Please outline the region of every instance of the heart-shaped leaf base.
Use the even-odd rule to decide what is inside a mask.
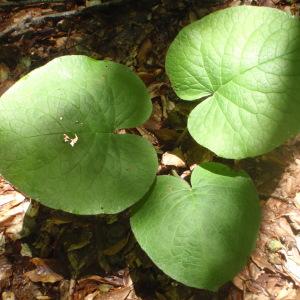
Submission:
[[[197,100],[202,97],[209,96],[197,106],[191,113],[188,120],[188,129],[193,138],[200,144],[214,152],[221,157],[237,159],[260,155],[273,149],[295,134],[300,133],[300,85],[300,25],[299,20],[277,9],[249,6],[239,6],[215,12],[185,27],[178,35],[168,50],[166,61],[166,70],[175,91],[179,97],[185,100]]]
[[[118,129],[135,127],[146,121],[151,113],[151,104],[150,97],[144,84],[130,69],[122,65],[108,61],[99,61],[83,56],[65,56],[53,60],[44,66],[33,71],[20,80],[1,97],[0,106],[0,171],[3,176],[24,193],[50,207],[80,214],[116,213],[125,209],[142,198],[153,183],[157,168],[157,159],[155,151],[151,144],[141,137],[129,134],[116,134]]]
[[[232,278],[244,265],[255,244],[260,220],[260,211],[257,193],[251,180],[244,172],[234,172],[222,164],[208,163],[194,169],[191,180],[192,188],[184,181],[171,176],[159,176],[155,185],[144,201],[131,218],[132,229],[138,242],[155,264],[171,277],[186,285],[194,287],[215,290]]]

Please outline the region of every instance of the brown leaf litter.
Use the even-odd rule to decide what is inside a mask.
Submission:
[[[253,160],[245,161],[243,167],[247,169],[253,175],[259,192],[265,200],[260,201],[263,213],[259,237],[255,250],[251,256],[249,263],[240,274],[236,276],[233,282],[239,290],[234,290],[232,294],[232,300],[239,296],[243,295],[241,299],[262,299],[287,300],[300,299],[300,212],[299,203],[300,181],[300,148],[299,137],[297,137],[285,145],[258,159],[254,162]],[[266,195],[274,195],[269,197]]]

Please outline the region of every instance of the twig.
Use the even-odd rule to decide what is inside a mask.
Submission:
[[[0,10],[11,9],[9,8],[17,7],[21,7],[29,5],[38,5],[48,3],[63,3],[66,1],[64,0],[21,0],[23,1],[12,2],[14,1],[6,2],[0,2]]]
[[[6,28],[4,31],[0,32],[0,39],[2,39],[14,32],[21,31],[23,35],[25,29],[26,31],[32,25],[37,25],[41,24],[46,21],[51,19],[52,20],[64,18],[73,17],[80,14],[80,12],[81,14],[83,9],[76,9],[78,10],[74,10],[52,14],[44,15],[36,17],[31,18],[31,17],[25,19],[20,22],[21,23],[14,24]]]
[[[126,4],[133,1],[134,0],[112,0],[107,2],[101,3],[95,2],[95,4],[91,3],[90,6],[84,7],[81,12],[81,14],[84,13],[90,12],[95,10],[96,11],[103,11],[109,9],[109,8],[117,6]]]
[[[133,0],[113,0],[108,2],[95,4],[87,7],[82,6],[75,10],[66,11],[34,17],[29,17],[17,24],[13,24],[0,33],[0,40],[8,36],[14,32],[21,32],[21,34],[24,34],[24,30],[28,30],[30,26],[34,25],[38,25],[48,20],[57,20],[63,18],[69,18],[73,17],[94,11],[103,11],[115,6],[128,3]]]
[[[72,278],[71,280],[70,278],[69,292],[68,290],[69,298],[69,299],[73,299],[73,295],[75,290],[76,284],[76,280]]]
[[[15,2],[9,1],[11,2],[0,2],[0,10],[8,9],[13,7],[17,7],[37,5],[53,3],[64,3],[67,1],[63,0],[20,0],[22,1]],[[89,9],[93,7],[96,8],[101,8],[101,9],[124,3],[125,2],[129,2],[125,0],[112,0],[110,1],[102,3],[100,1],[99,4],[96,0],[95,4],[91,3],[91,5],[84,8]]]
[[[259,197],[265,200],[268,200],[270,198],[276,199],[284,202],[288,202],[292,200],[291,198],[287,197],[283,197],[279,195],[273,194],[259,194]]]

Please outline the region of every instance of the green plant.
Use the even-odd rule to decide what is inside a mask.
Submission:
[[[300,113],[300,55],[300,28],[299,21],[290,15],[276,9],[247,6],[240,6],[216,12],[184,28],[178,35],[170,47],[166,58],[166,70],[175,91],[182,100],[193,101],[207,96],[191,113],[188,120],[188,129],[194,139],[200,144],[208,148],[221,157],[237,159],[260,155],[273,149],[300,131],[299,117]]]
[[[154,180],[157,168],[157,160],[154,148],[143,138],[130,134],[117,134],[117,130],[137,126],[144,122],[151,114],[151,101],[143,82],[125,66],[107,61],[97,61],[84,56],[66,56],[54,60],[44,66],[33,71],[21,79],[1,97],[0,108],[0,172],[19,189],[29,196],[50,207],[78,214],[117,213],[137,202],[147,191]]]
[[[112,62],[98,61],[82,56],[66,56],[55,60],[25,76],[1,97],[0,108],[0,172],[13,184],[26,194],[50,207],[80,214],[118,213],[142,199],[134,208],[130,224],[138,242],[158,267],[171,277],[189,286],[214,290],[232,278],[242,268],[254,246],[258,231],[260,216],[258,197],[251,179],[243,172],[233,171],[220,163],[207,163],[196,168],[192,173],[191,186],[183,180],[170,176],[158,176],[154,182],[157,160],[153,147],[140,137],[127,134],[118,134],[119,129],[134,127],[142,123],[149,117],[151,110],[150,99],[143,83],[126,67]],[[203,101],[192,113],[189,120],[189,130],[196,139],[200,136],[200,142],[226,157],[241,157],[266,151],[287,137],[287,132],[270,135],[279,126],[290,128],[289,135],[299,130],[294,119],[300,108],[284,94],[278,104],[272,103],[280,97],[272,95],[270,102],[263,98],[270,91],[258,92],[260,103],[230,102],[239,98],[243,92],[227,88],[233,81],[233,77],[240,80],[238,70],[242,67],[246,76],[249,70],[256,70],[255,59],[269,55],[270,50],[262,54],[250,43],[244,47],[245,57],[237,61],[236,56],[230,56],[235,49],[232,40],[240,41],[244,33],[241,29],[243,24],[252,20],[258,33],[247,32],[246,39],[250,36],[265,38],[265,28],[261,33],[257,26],[271,17],[279,33],[285,25],[295,35],[292,25],[297,22],[282,13],[245,7],[226,10],[211,15],[183,29],[170,48],[167,59],[167,71],[178,95],[185,100],[192,100],[215,93],[212,97]],[[223,91],[233,96],[224,104],[233,103],[226,112],[218,111]],[[271,124],[272,128],[258,134],[258,142],[244,135],[244,131],[256,133],[257,128]],[[241,119],[237,119],[239,131],[232,135],[230,118],[245,118],[245,128],[241,126]],[[251,109],[257,109],[257,123],[242,114]],[[217,45],[226,57],[210,54]],[[222,26],[231,28],[231,36],[220,31]],[[269,112],[274,124],[269,120],[262,120]],[[206,118],[201,124],[201,114],[209,112]],[[244,83],[254,84],[251,80],[243,77]],[[223,68],[218,68],[213,64],[223,62]],[[274,68],[272,59],[265,67]],[[216,115],[222,124],[214,124]],[[214,141],[214,147],[202,141]],[[270,40],[270,47],[278,44]],[[251,90],[248,94],[252,96],[257,93]],[[293,98],[298,93],[289,91]],[[282,47],[287,46],[287,37]],[[293,81],[294,76],[283,76],[289,78]],[[203,126],[207,126],[207,131],[203,132]],[[271,112],[264,111],[269,107]]]
[[[260,212],[256,190],[250,178],[243,172],[236,172],[219,163],[207,163],[194,169],[191,179],[192,188],[183,180],[170,176],[159,176],[151,191],[137,209],[131,220],[132,229],[138,242],[158,267],[171,277],[189,286],[215,290],[232,278],[243,266],[254,247],[260,220]]]

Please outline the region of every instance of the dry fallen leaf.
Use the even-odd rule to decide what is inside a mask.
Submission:
[[[137,127],[136,129],[141,135],[142,136],[152,144],[154,145],[158,145],[158,141],[155,135],[143,127]]]
[[[9,280],[13,273],[12,266],[12,265],[4,255],[1,255],[0,258],[0,290],[2,290],[7,286],[9,286]]]
[[[34,270],[26,272],[24,275],[26,276],[33,282],[54,283],[62,280],[64,278],[63,277],[52,270],[49,265],[49,260],[45,260],[38,258],[34,258],[30,261],[37,267]]]
[[[162,126],[162,109],[159,103],[155,102],[153,104],[153,109],[152,114],[148,121],[144,124],[144,128],[151,131],[159,130]]]
[[[299,232],[300,226],[300,198],[299,194],[300,186],[300,151],[296,148],[291,152],[288,145],[279,150],[276,150],[272,153],[268,154],[263,160],[257,160],[257,172],[255,176],[256,183],[260,183],[259,191],[266,195],[266,191],[276,195],[280,198],[268,197],[267,200],[261,201],[263,214],[260,232],[255,251],[254,251],[248,264],[241,273],[237,275],[233,281],[234,285],[243,292],[244,299],[261,299],[290,300],[299,299],[300,281],[300,236]],[[265,174],[265,166],[272,170],[273,174],[277,174],[278,180],[274,177],[276,181],[270,182]],[[252,163],[252,171],[254,166]]]
[[[146,62],[147,59],[152,49],[152,43],[150,39],[145,39],[147,40],[144,40],[139,50],[137,57],[137,59],[140,65],[141,65]]]
[[[21,193],[14,191],[10,191],[6,185],[7,192],[3,194],[0,193],[0,232],[4,232],[5,236],[6,236],[13,240],[18,239],[23,228],[23,222],[25,214],[31,202],[25,198]]]
[[[167,88],[165,87],[167,86],[165,82],[153,82],[155,83],[151,83],[148,87],[148,90],[150,94],[151,99],[162,96],[164,94],[163,92],[163,88]]]
[[[84,278],[78,281],[78,284],[74,293],[74,300],[79,300],[83,299],[88,300],[143,300],[136,296],[131,278],[128,269],[119,271],[120,277],[116,276],[108,277],[103,277],[95,275]]]
[[[14,293],[12,292],[6,291],[8,292],[3,292],[2,295],[2,300],[14,300],[16,299]]]
[[[5,64],[0,63],[0,83],[1,83],[7,80],[9,77],[10,70],[9,69]]]
[[[183,155],[180,149],[176,149],[171,152],[165,152],[162,156],[162,158],[161,163],[167,166],[174,166],[179,168],[183,168],[186,167],[185,161],[183,159]]]
[[[126,245],[128,242],[130,235],[128,235],[128,236],[120,240],[115,244],[104,250],[103,249],[103,254],[107,256],[110,256],[115,255],[121,251]]]

